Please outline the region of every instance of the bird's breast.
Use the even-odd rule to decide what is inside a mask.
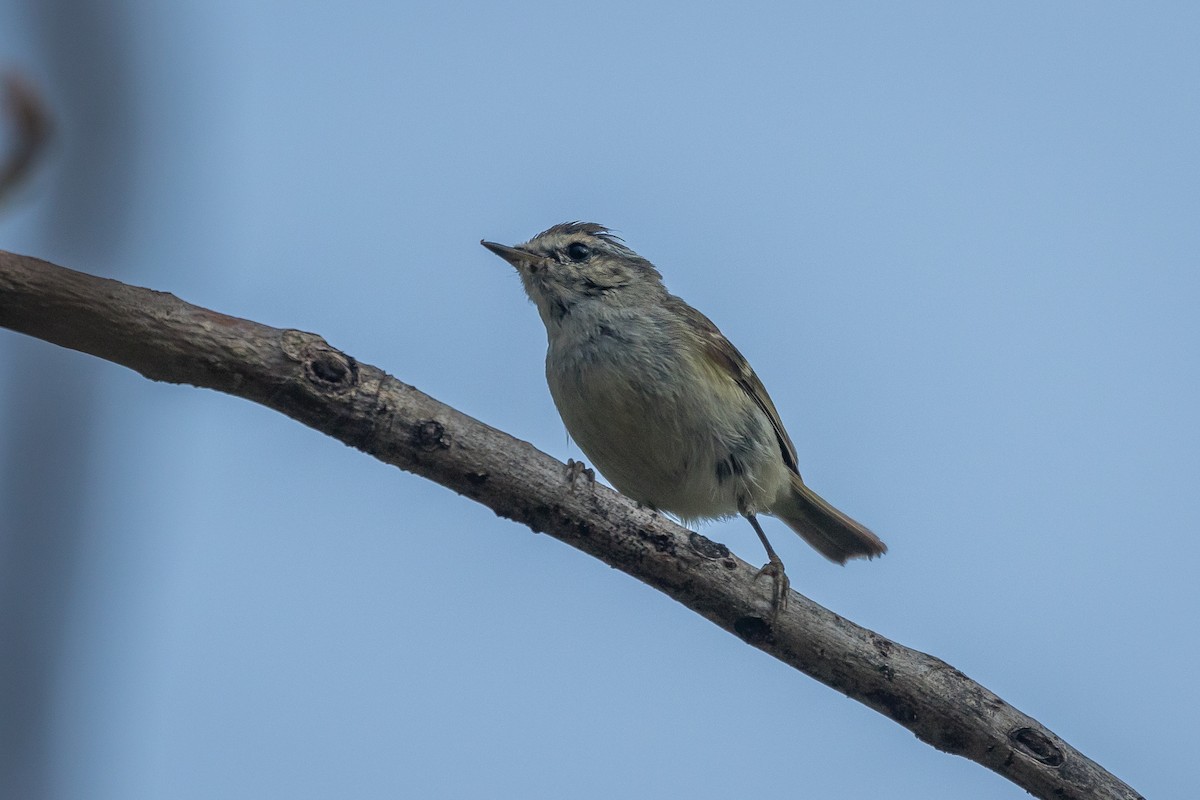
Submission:
[[[586,333],[552,340],[546,363],[548,386],[568,431],[590,461],[619,491],[641,502],[688,519],[725,516],[739,512],[739,507],[766,508],[786,480],[785,466],[768,419],[737,384],[679,341],[656,335],[633,335],[627,327],[597,325]]]

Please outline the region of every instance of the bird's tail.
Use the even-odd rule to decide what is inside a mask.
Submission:
[[[783,521],[825,557],[837,563],[845,563],[848,559],[858,557],[872,558],[884,554],[888,548],[875,534],[834,507],[805,485],[798,474],[792,474],[790,492],[770,509],[770,513]]]

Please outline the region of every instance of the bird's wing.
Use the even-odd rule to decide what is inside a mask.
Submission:
[[[736,348],[706,316],[680,299],[671,295],[669,304],[687,320],[690,327],[699,333],[704,344],[706,355],[742,389],[766,415],[772,426],[778,442],[786,465],[798,475],[796,450],[765,387],[745,358]]]

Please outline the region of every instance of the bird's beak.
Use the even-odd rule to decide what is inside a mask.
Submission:
[[[485,240],[481,240],[481,245],[502,258],[517,268],[521,262],[531,262],[540,260],[531,253],[520,249]]]

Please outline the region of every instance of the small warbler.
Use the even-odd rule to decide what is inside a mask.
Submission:
[[[742,515],[750,522],[766,550],[768,562],[758,573],[775,579],[774,610],[785,605],[789,584],[782,564],[755,516],[760,513],[778,517],[823,555],[839,564],[855,557],[872,557],[886,553],[886,545],[874,534],[818,496],[800,479],[796,451],[766,390],[744,357],[707,317],[667,290],[657,269],[600,224],[573,222],[554,226],[525,243],[512,247],[484,240],[480,243],[515,267],[547,330],[546,374],[551,395],[571,437],[614,487],[637,502],[688,521]]]

